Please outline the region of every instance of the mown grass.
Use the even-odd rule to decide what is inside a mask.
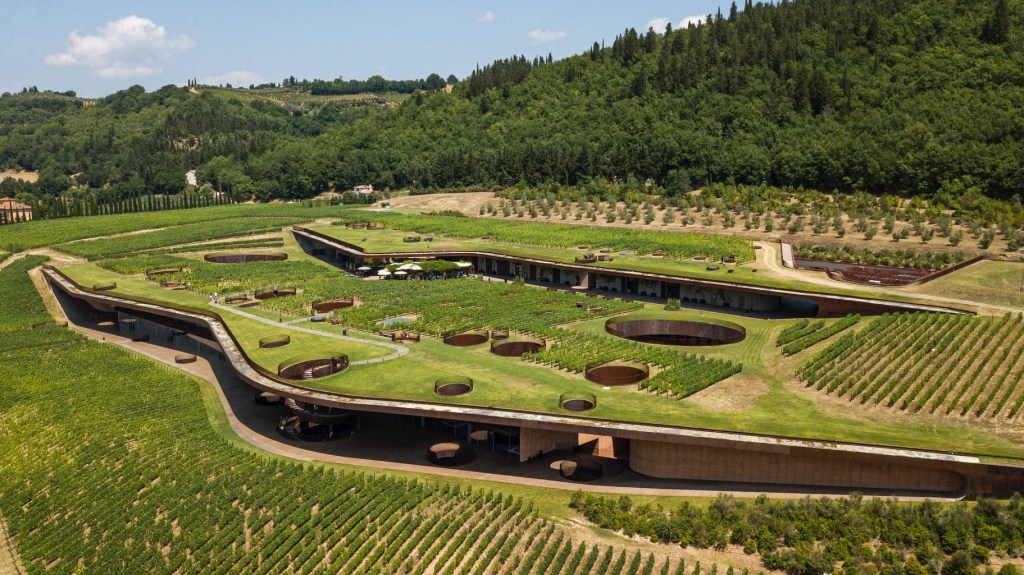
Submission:
[[[917,287],[911,289],[914,293],[918,293],[1020,308],[1024,309],[1024,292],[1021,288],[1024,283],[1024,263],[983,260]]]

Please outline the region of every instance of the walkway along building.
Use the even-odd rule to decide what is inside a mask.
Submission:
[[[33,210],[31,206],[21,203],[10,197],[0,198],[0,224],[27,221],[32,220]]]

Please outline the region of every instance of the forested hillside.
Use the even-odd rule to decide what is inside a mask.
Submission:
[[[137,87],[91,103],[55,95],[16,95],[0,99],[0,167],[40,170],[39,184],[0,184],[0,192],[60,193],[74,181],[116,195],[179,191],[185,169],[196,168],[201,181],[238,196],[299,198],[370,182],[380,189],[583,182],[593,177],[652,179],[673,194],[710,182],[763,183],[878,193],[931,194],[948,181],[961,180],[991,196],[1008,200],[1024,188],[1024,65],[1021,0],[800,0],[745,5],[698,25],[661,34],[627,30],[608,44],[564,60],[516,57],[481,68],[450,90],[419,91],[392,109],[327,105],[312,111],[293,111],[265,99],[233,97],[232,92],[168,87],[147,95]]]

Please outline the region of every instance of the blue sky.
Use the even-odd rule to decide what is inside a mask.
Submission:
[[[464,77],[477,65],[515,54],[567,56],[587,49],[595,41],[610,41],[627,26],[646,30],[649,24],[679,23],[729,7],[721,0],[582,1],[548,2],[537,0],[499,3],[472,1],[375,1],[215,2],[191,0],[172,2],[63,2],[0,0],[4,34],[0,35],[0,93],[34,85],[41,89],[74,90],[86,97],[102,96],[137,83],[151,89],[196,78],[205,83],[243,85],[267,81],[280,82],[284,77],[364,79],[377,73],[391,79],[423,78],[433,72]]]

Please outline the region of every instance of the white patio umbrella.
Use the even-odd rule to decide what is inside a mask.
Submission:
[[[362,266],[357,268],[358,271],[369,271],[372,269],[368,266]]]
[[[402,265],[397,268],[400,271],[421,271],[422,267],[417,264],[413,263],[408,263]]]
[[[399,276],[403,276],[407,275],[407,272],[402,270],[401,270],[394,272],[394,275]]]
[[[472,267],[473,264],[469,262],[455,262],[456,265],[460,268],[468,268]]]
[[[392,275],[390,271],[386,269],[382,269],[377,272],[378,277],[379,276],[388,276]]]

